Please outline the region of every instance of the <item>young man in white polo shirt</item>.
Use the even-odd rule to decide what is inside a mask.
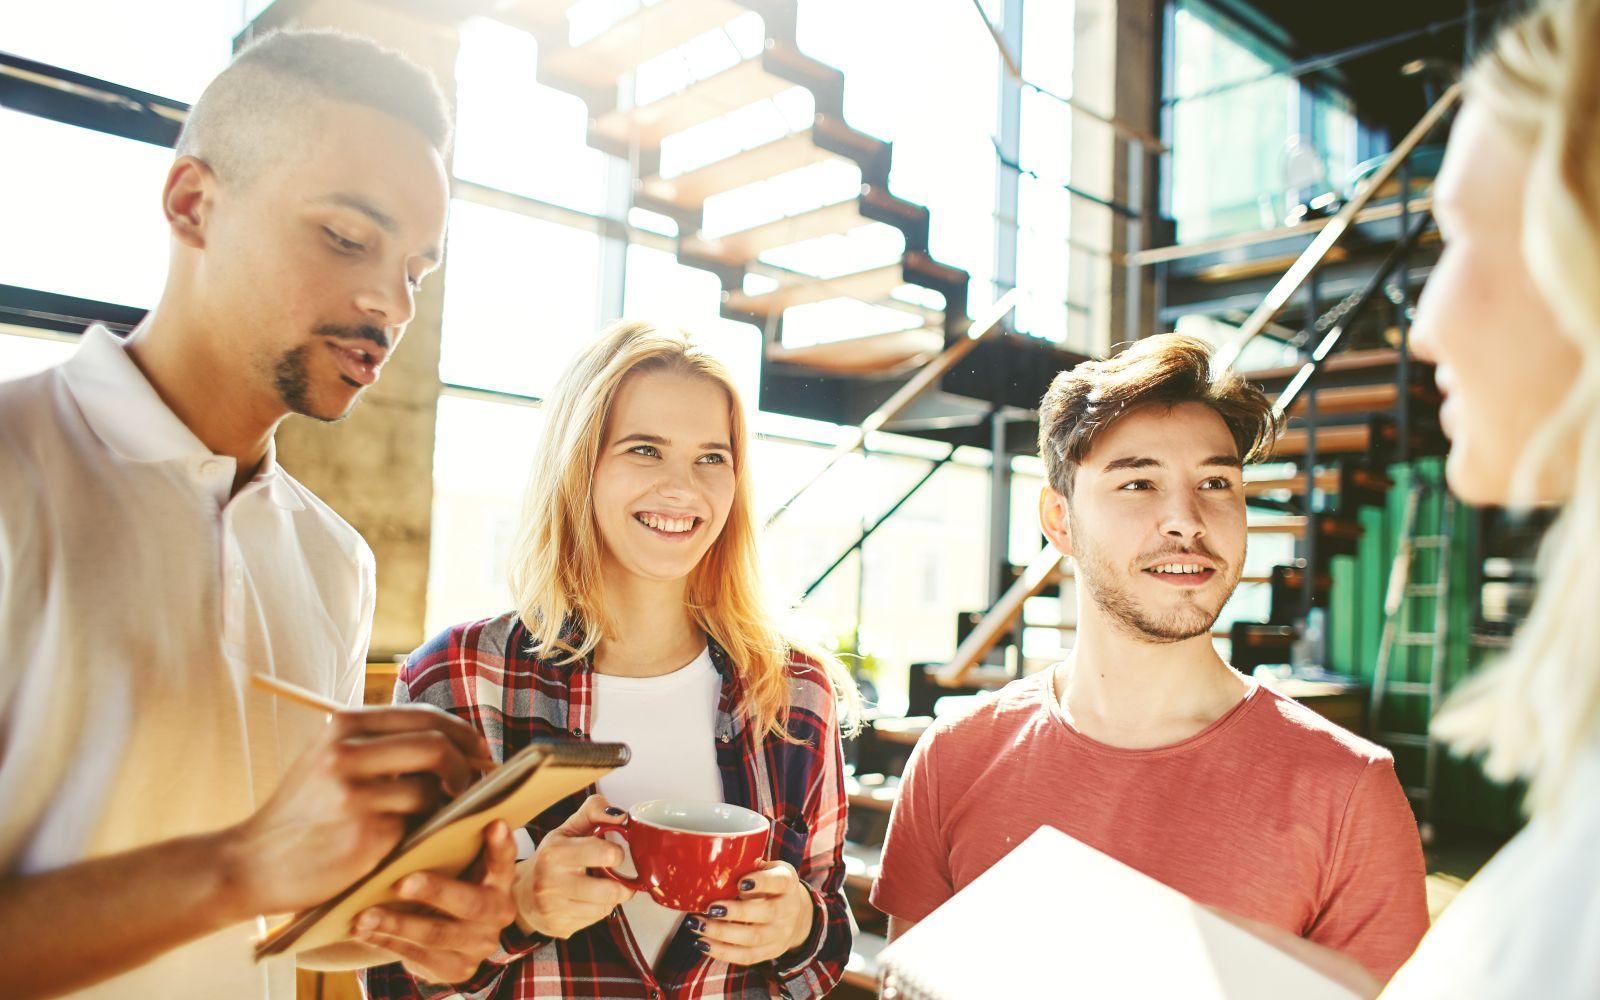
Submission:
[[[470,727],[435,710],[358,708],[374,598],[373,555],[357,533],[275,463],[272,434],[289,412],[337,421],[374,380],[413,316],[413,291],[440,258],[447,206],[448,109],[427,72],[365,40],[329,33],[282,33],[251,47],[212,83],[191,113],[161,198],[172,235],[171,271],[158,306],[126,343],[95,327],[64,366],[0,387],[0,915],[0,996],[292,998],[293,963],[252,963],[253,916],[288,912],[318,902],[370,868],[397,843],[407,820],[471,780],[469,760],[487,751]],[[414,895],[432,914],[382,912],[368,940],[373,963],[400,957],[423,979],[449,982],[474,973],[514,914],[508,894],[515,848],[501,825],[490,830],[479,876],[465,881],[427,879]],[[252,673],[272,674],[354,706],[332,720],[249,688]]]

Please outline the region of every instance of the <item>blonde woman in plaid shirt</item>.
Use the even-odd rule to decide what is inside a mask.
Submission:
[[[503,950],[451,991],[416,983],[397,965],[370,970],[364,984],[373,997],[662,998],[821,997],[838,983],[851,948],[851,927],[842,891],[845,818],[840,719],[854,715],[854,683],[834,659],[802,651],[780,634],[760,600],[746,422],[728,369],[678,332],[625,321],[609,328],[569,366],[545,407],[546,419],[511,569],[516,611],[450,629],[412,654],[401,673],[395,700],[432,704],[474,722],[502,760],[536,739],[622,739],[635,747],[634,762],[608,777],[617,802],[597,793],[563,802],[529,825],[515,884],[518,918],[503,934]],[[773,860],[741,882],[741,895],[702,914],[677,915],[591,871],[625,864],[625,851],[602,835],[635,799],[689,797],[684,788],[758,811],[773,820]]]

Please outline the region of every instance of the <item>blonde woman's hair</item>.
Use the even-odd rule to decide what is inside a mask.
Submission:
[[[1531,275],[1560,320],[1561,333],[1577,343],[1583,360],[1577,382],[1520,462],[1515,479],[1527,491],[1554,462],[1572,462],[1569,494],[1540,548],[1538,598],[1505,657],[1461,686],[1440,713],[1433,730],[1462,753],[1483,753],[1486,772],[1497,779],[1530,778],[1528,809],[1538,814],[1560,805],[1578,764],[1600,736],[1600,509],[1600,0],[1555,0],[1536,7],[1506,29],[1467,75],[1467,98],[1485,109],[1532,153],[1521,242]],[[1519,496],[1519,505],[1539,498]]]
[[[567,664],[589,656],[606,634],[617,628],[618,610],[605,606],[601,567],[603,546],[593,511],[593,478],[617,393],[630,376],[657,371],[703,379],[726,395],[736,485],[725,526],[687,580],[687,606],[695,623],[724,649],[740,674],[744,696],[742,711],[755,730],[790,740],[786,725],[790,703],[789,656],[795,650],[817,661],[830,680],[846,731],[855,728],[859,698],[854,681],[836,658],[782,636],[764,600],[757,555],[757,527],[748,465],[749,432],[738,390],[728,369],[679,330],[661,329],[650,323],[624,320],[611,325],[571,362],[543,407],[545,419],[510,564],[510,581],[515,605],[540,655]]]

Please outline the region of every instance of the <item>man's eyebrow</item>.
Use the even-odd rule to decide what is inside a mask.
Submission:
[[[336,192],[316,200],[318,203],[335,205],[351,209],[363,215],[386,232],[392,235],[398,231],[398,225],[394,217],[381,210],[368,199],[360,195],[344,192]]]
[[[318,203],[335,205],[353,210],[365,216],[387,234],[396,235],[400,229],[396,219],[376,206],[371,200],[361,195],[347,192],[336,192],[316,200]],[[437,265],[442,257],[438,245],[431,245],[418,255]]]
[[[1163,463],[1153,457],[1137,456],[1126,456],[1111,460],[1102,470],[1106,472],[1128,469],[1138,469],[1154,467],[1163,467]]]
[[[1150,468],[1164,468],[1166,464],[1155,458],[1146,456],[1125,456],[1114,459],[1107,463],[1103,470],[1105,472]],[[1200,466],[1221,466],[1231,468],[1242,468],[1242,462],[1237,456],[1228,454],[1218,454],[1209,457],[1200,462]]]

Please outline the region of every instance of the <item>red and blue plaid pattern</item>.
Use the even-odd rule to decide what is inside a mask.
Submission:
[[[751,732],[738,709],[741,687],[737,668],[713,640],[709,654],[723,681],[713,737],[726,801],[759,811],[774,821],[774,858],[793,864],[819,907],[811,938],[793,952],[757,966],[737,967],[705,957],[694,948],[694,935],[680,929],[653,970],[631,937],[619,907],[606,919],[560,941],[522,933],[514,923],[502,936],[501,948],[470,981],[446,987],[417,983],[397,964],[367,969],[362,978],[367,995],[376,998],[494,997],[503,1000],[752,1000],[776,996],[800,1000],[824,996],[838,983],[851,950],[852,928],[842,888],[846,807],[842,754],[833,691],[823,668],[796,652],[789,661],[791,705],[787,728],[798,744]],[[435,705],[472,723],[485,735],[496,759],[503,760],[539,739],[588,739],[592,706],[591,666],[586,661],[560,666],[530,653],[530,636],[516,613],[451,628],[415,651],[400,671],[394,700]],[[535,844],[577,810],[587,791],[557,804],[526,827]]]

